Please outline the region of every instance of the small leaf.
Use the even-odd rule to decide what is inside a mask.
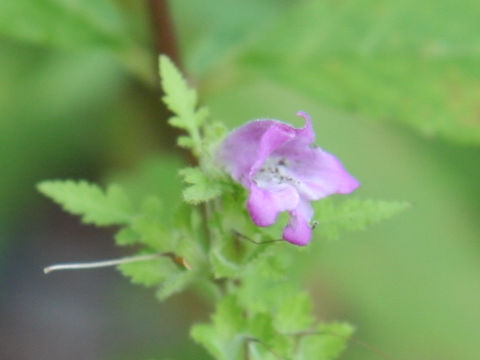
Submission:
[[[197,94],[195,90],[190,88],[181,73],[169,58],[162,55],[159,59],[159,68],[162,87],[166,95],[162,99],[167,106],[175,115],[168,120],[170,125],[187,131],[188,136],[183,136],[179,142],[180,146],[191,148],[198,157],[202,152],[202,143],[200,135],[200,127],[204,124],[209,113],[207,108],[203,107],[197,110]]]
[[[156,294],[157,298],[162,301],[175,294],[183,290],[194,280],[195,276],[194,271],[190,270],[184,270],[170,276],[164,281],[162,283]]]
[[[369,200],[349,199],[344,201],[338,205],[334,205],[334,202],[330,199],[324,199],[314,203],[315,213],[315,217],[319,224],[315,231],[319,233],[327,239],[337,239],[342,231],[364,230],[370,225],[389,218],[407,209],[411,204],[401,201],[391,201]]]
[[[131,228],[129,227],[125,227],[118,231],[115,235],[115,240],[117,245],[122,246],[127,246],[136,244],[140,242],[140,237],[138,233]]]
[[[178,146],[185,148],[193,148],[194,144],[193,140],[190,137],[186,136],[180,136],[177,138],[177,142]]]
[[[197,95],[194,89],[190,89],[186,81],[180,72],[171,60],[167,57],[162,55],[159,59],[159,65],[162,87],[166,95],[164,96],[163,100],[171,111],[179,116],[172,118],[173,125],[179,127],[187,129],[195,125],[194,111],[197,105]]]
[[[311,326],[314,320],[312,316],[312,303],[310,297],[305,293],[294,293],[284,299],[278,310],[278,314],[276,317],[275,327],[281,332],[286,333],[291,333],[303,330]]]
[[[38,190],[42,193],[61,205],[64,210],[72,214],[82,216],[82,221],[87,224],[94,224],[100,226],[123,224],[129,223],[133,215],[133,211],[130,201],[120,187],[115,185],[110,185],[105,193],[99,186],[83,181],[76,182],[69,180],[63,181],[55,180],[53,181],[44,181],[38,185]]]
[[[321,324],[315,329],[319,332],[302,337],[300,344],[299,355],[298,360],[304,360],[316,359],[321,360],[332,360],[337,358],[345,350],[349,338],[355,329],[352,326],[346,323],[333,323],[329,324]]]
[[[229,360],[237,360],[241,359],[243,354],[245,341],[245,334],[247,330],[247,320],[244,315],[244,311],[239,305],[234,296],[226,296],[218,303],[215,313],[212,317],[212,324],[199,324],[192,326],[191,335],[194,340],[204,346],[215,358]]]
[[[170,258],[164,257],[158,259],[149,261],[123,264],[117,267],[122,273],[125,276],[129,277],[133,283],[140,284],[148,287],[160,284],[170,277],[174,275],[179,271],[175,264],[173,264]]]
[[[164,215],[164,211],[161,202],[157,197],[149,196],[144,201],[142,205],[141,213],[134,218],[132,222],[131,228],[138,234],[139,242],[156,251],[172,251],[175,247],[176,243],[172,233],[168,231],[167,223],[168,219]]]
[[[289,359],[293,357],[293,353],[295,350],[295,339],[290,336],[281,334],[275,330],[273,323],[272,314],[260,313],[250,319],[248,332],[254,337],[259,340],[259,343],[250,343],[250,349],[252,354],[258,353],[258,355],[253,358],[256,359],[278,359],[278,355],[282,355],[282,357]]]
[[[212,266],[215,279],[216,278],[237,277],[241,269],[239,268],[238,264],[235,263],[226,258],[219,249],[213,249],[210,254],[210,259]]]
[[[221,195],[222,191],[222,187],[220,183],[213,180],[207,177],[207,175],[198,168],[185,168],[180,171],[180,175],[183,176],[185,182],[193,185],[186,188],[183,193],[184,200],[189,203],[193,204],[197,204],[203,202],[208,201],[217,197]]]
[[[221,353],[220,352],[218,341],[216,338],[216,331],[214,327],[208,324],[196,324],[192,326],[190,333],[191,337],[198,343],[204,346],[211,355],[216,358],[220,358]]]

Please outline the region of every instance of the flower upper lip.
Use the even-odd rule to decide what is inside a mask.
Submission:
[[[309,202],[337,193],[347,194],[353,191],[359,186],[359,182],[347,172],[339,160],[333,155],[319,148],[312,147],[315,137],[310,116],[303,111],[296,114],[306,119],[305,127],[297,129],[286,123],[271,119],[254,120],[235,130],[225,139],[218,152],[219,160],[234,179],[243,184],[250,192],[247,206],[253,221],[259,226],[269,226],[275,222],[278,214],[283,211],[290,211],[290,221],[284,231],[283,238],[297,245],[307,245],[311,238],[311,228],[309,223],[313,216],[313,210]]]

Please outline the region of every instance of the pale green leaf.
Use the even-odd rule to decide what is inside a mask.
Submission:
[[[162,87],[166,95],[164,96],[163,100],[171,111],[178,115],[178,117],[172,118],[173,125],[187,129],[193,126],[196,126],[195,111],[197,104],[197,92],[189,87],[185,79],[171,60],[167,57],[162,55],[159,60],[159,65]]]
[[[254,338],[260,340],[257,342],[250,342],[249,347],[251,358],[261,360],[268,359],[278,359],[279,354],[280,355],[286,358],[291,358],[295,349],[295,338],[291,336],[280,334],[274,327],[272,315],[267,313],[258,313],[249,320],[249,326],[248,330],[250,335]]]
[[[310,297],[305,292],[298,292],[290,295],[284,299],[280,306],[276,317],[275,326],[277,330],[283,333],[292,333],[307,329],[309,327],[313,324],[314,319],[312,315],[312,303]]]
[[[177,138],[177,142],[178,146],[185,148],[192,148],[194,145],[194,143],[190,136],[184,136],[182,135]]]
[[[198,324],[193,326],[191,330],[191,335],[194,340],[203,345],[215,357],[219,359],[232,360],[242,360],[245,341],[245,335],[247,328],[247,320],[244,315],[244,311],[239,305],[234,296],[226,296],[217,305],[216,311],[212,317],[212,324]]]
[[[162,301],[175,294],[183,290],[193,282],[195,278],[195,272],[191,270],[183,270],[170,276],[166,279],[162,283],[156,293],[157,298]]]
[[[125,276],[129,277],[133,283],[140,284],[146,286],[152,286],[160,284],[170,277],[175,276],[180,271],[170,258],[166,257],[159,257],[161,258],[149,261],[130,263],[123,264],[117,267],[122,273]]]
[[[122,246],[127,246],[134,245],[140,242],[140,238],[139,234],[130,227],[125,227],[118,231],[115,235],[115,241],[117,245]]]
[[[299,360],[308,360],[312,359],[325,360],[330,360],[337,359],[347,346],[348,340],[354,330],[352,326],[346,323],[332,323],[330,324],[321,324],[313,331],[311,335],[306,335],[302,337],[299,350],[298,357]]]
[[[140,213],[132,220],[131,229],[137,233],[139,238],[138,242],[139,242],[145,245],[149,248],[158,251],[172,251],[175,247],[176,243],[174,238],[168,228],[168,218],[165,217],[165,212],[161,203],[157,197],[151,196],[144,199]]]
[[[475,0],[464,1],[460,4],[454,0],[399,1],[395,0],[368,0],[360,2],[313,1],[301,1],[268,31],[264,32],[254,44],[248,43],[237,64],[249,74],[270,78],[289,88],[293,88],[319,101],[365,117],[381,120],[391,120],[405,123],[429,136],[437,135],[459,142],[470,144],[480,144],[480,126],[478,120],[478,104],[480,100],[480,42],[478,22],[480,8]]]
[[[169,124],[184,130],[188,133],[188,136],[183,136],[178,142],[180,146],[191,148],[195,155],[199,157],[202,153],[203,147],[200,131],[209,115],[209,110],[205,107],[197,108],[197,102],[198,96],[195,90],[190,88],[181,73],[169,58],[162,55],[159,60],[159,69],[161,78],[161,82],[165,95],[162,100],[175,115],[169,119]]]
[[[170,125],[186,130],[192,141],[187,141],[184,136],[180,143],[183,146],[190,146],[196,155],[200,155],[202,146],[200,135],[200,128],[208,115],[208,111],[204,108],[197,110],[197,94],[195,90],[190,88],[180,72],[169,58],[162,55],[159,59],[159,68],[162,87],[165,93],[163,100],[167,106],[176,116],[171,117],[169,120]]]
[[[61,205],[64,210],[70,213],[81,216],[84,223],[103,226],[129,223],[134,215],[131,203],[121,188],[115,185],[110,185],[105,192],[98,186],[85,181],[59,180],[45,181],[38,185],[39,191]]]
[[[185,182],[192,185],[187,187],[183,192],[183,196],[185,201],[192,204],[196,204],[207,201],[211,200],[221,195],[222,191],[222,187],[221,184],[210,178],[199,168],[185,168],[180,171],[180,175],[183,176]]]
[[[169,229],[170,219],[165,216],[165,211],[159,199],[154,196],[147,196],[144,200],[139,213],[131,219],[130,226],[122,229],[114,236],[118,245],[125,246],[137,244],[141,244],[152,250],[159,252],[166,251],[171,251],[177,247],[177,238]]]
[[[402,212],[408,208],[411,204],[401,201],[366,200],[352,199],[348,199],[343,201],[338,204],[331,199],[324,199],[314,203],[315,213],[315,220],[319,221],[315,232],[328,239],[337,239],[343,231],[363,230],[370,225],[382,221]]]
[[[219,249],[215,249],[210,252],[210,260],[215,278],[237,277],[239,274],[241,269],[238,264],[228,259]]]
[[[217,337],[216,331],[214,327],[210,325],[206,324],[194,324],[191,329],[190,334],[193,339],[198,343],[204,346],[211,355],[216,358],[220,358],[221,355],[219,342],[216,337]]]

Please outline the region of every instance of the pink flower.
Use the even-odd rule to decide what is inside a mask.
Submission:
[[[338,193],[343,194],[351,193],[359,186],[359,182],[347,172],[341,163],[336,157],[320,148],[311,146],[315,139],[315,135],[310,117],[307,113],[300,112],[296,113],[307,121],[304,128],[297,129],[288,124],[276,120],[268,119],[254,120],[235,130],[225,139],[218,151],[218,159],[232,177],[250,191],[247,207],[252,219],[256,225],[264,227],[275,224],[279,212],[288,211],[291,219],[283,232],[283,238],[291,243],[302,246],[306,245],[310,242],[312,235],[311,221],[313,216],[313,209],[310,202]]]

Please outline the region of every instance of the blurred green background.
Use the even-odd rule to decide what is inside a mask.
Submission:
[[[316,238],[308,255],[308,287],[315,297],[316,311],[323,320],[345,320],[357,325],[357,337],[397,360],[473,360],[479,358],[478,337],[480,333],[480,130],[480,4],[473,0],[402,0],[312,0],[176,1],[97,0],[0,0],[0,288],[0,359],[207,359],[205,353],[188,339],[188,324],[208,317],[209,308],[191,293],[158,304],[151,292],[134,286],[112,270],[43,276],[40,268],[53,262],[109,258],[123,253],[113,247],[112,232],[83,226],[37,194],[34,184],[49,178],[83,178],[103,182],[113,177],[128,183],[129,177],[141,173],[146,184],[155,172],[160,190],[174,199],[179,180],[175,169],[186,155],[173,145],[175,133],[166,126],[166,110],[161,106],[156,74],[156,54],[164,51],[178,61],[216,118],[233,128],[253,118],[270,117],[301,124],[294,116],[298,110],[308,111],[314,119],[319,145],[339,156],[363,185],[356,197],[410,201],[410,210],[365,232],[348,234],[335,243]],[[342,358],[365,360],[379,357],[352,342]]]

